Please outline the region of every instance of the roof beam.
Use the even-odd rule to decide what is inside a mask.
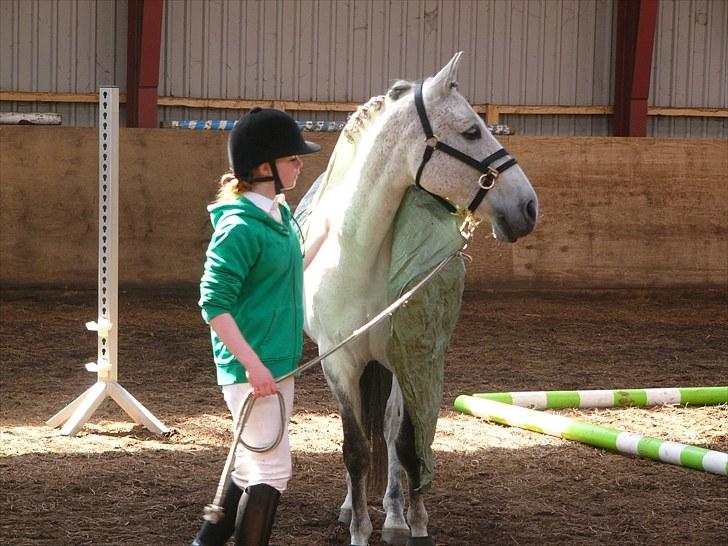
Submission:
[[[126,127],[158,128],[157,96],[158,90],[162,23],[164,0],[129,0],[128,7],[127,81]]]
[[[613,136],[646,136],[648,108],[647,104],[649,95],[651,68],[657,12],[657,0],[617,0],[617,25],[614,99]]]

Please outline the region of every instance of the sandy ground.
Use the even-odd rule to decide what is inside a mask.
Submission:
[[[439,545],[562,544],[719,545],[728,537],[728,478],[662,463],[617,454],[531,432],[488,423],[453,411],[453,401],[458,394],[491,391],[728,385],[728,292],[695,290],[644,291],[624,290],[578,292],[468,292],[447,361],[445,393],[434,448],[436,460],[435,487],[427,499],[431,531]],[[96,357],[96,337],[83,324],[96,318],[96,291],[54,290],[3,290],[0,331],[2,412],[0,422],[0,543],[18,545],[188,545],[199,527],[203,505],[211,502],[231,439],[227,412],[214,380],[206,329],[197,312],[195,289],[152,292],[130,290],[120,293],[119,382],[173,431],[168,438],[156,437],[131,421],[111,400],[105,403],[76,437],[64,437],[44,422],[96,381],[82,366]],[[312,371],[299,379],[291,433],[295,474],[282,500],[272,542],[281,545],[347,545],[348,531],[335,522],[345,491],[339,418],[319,370]],[[728,406],[566,410],[558,412],[603,425],[728,452]],[[379,545],[383,513],[379,499],[372,499],[370,509],[375,528],[371,545]],[[315,355],[313,344],[307,343],[305,359]]]

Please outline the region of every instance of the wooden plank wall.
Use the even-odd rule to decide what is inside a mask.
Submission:
[[[713,285],[728,286],[728,140],[683,140],[671,139],[506,137],[499,140],[519,161],[540,196],[541,220],[532,235],[509,248],[477,239],[473,247],[474,260],[471,270],[475,279],[487,279],[489,271],[495,264],[503,269],[498,279],[517,285],[587,287]],[[486,259],[492,253],[497,259]]]
[[[585,288],[701,286],[728,286],[728,140],[677,140],[555,137],[503,137],[501,142],[516,156],[539,194],[542,216],[534,234],[513,245],[493,241],[485,224],[477,231],[469,252],[474,257],[467,276],[468,288]],[[97,129],[82,128],[22,127],[0,126],[0,285],[96,286],[97,249]],[[198,282],[204,251],[210,233],[205,205],[213,198],[218,177],[226,169],[225,132],[147,129],[121,129],[120,284],[179,285]],[[324,169],[338,134],[308,133],[307,138],[322,143],[323,153],[307,157],[299,186],[288,199],[295,204],[313,179]]]

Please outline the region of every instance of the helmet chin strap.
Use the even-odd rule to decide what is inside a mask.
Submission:
[[[280,178],[275,161],[269,162],[273,176],[274,183],[275,189],[275,194],[277,195],[283,192],[283,185]]]
[[[272,176],[268,176],[252,177],[246,179],[246,181],[253,184],[257,183],[274,181],[275,193],[277,195],[283,192],[283,185],[279,175],[277,167],[275,161],[267,162],[271,168]]]

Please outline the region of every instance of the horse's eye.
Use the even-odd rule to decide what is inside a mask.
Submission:
[[[464,138],[468,140],[476,140],[481,138],[481,133],[480,128],[476,126],[473,126],[465,132],[461,133]]]

